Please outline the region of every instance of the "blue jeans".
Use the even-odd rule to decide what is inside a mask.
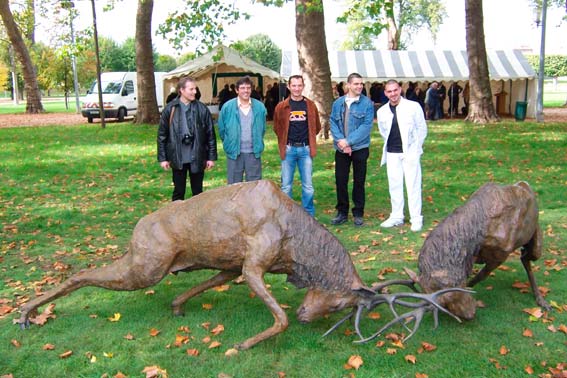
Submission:
[[[314,197],[314,190],[312,182],[312,159],[310,155],[310,151],[309,146],[298,147],[286,146],[286,159],[281,161],[282,178],[282,191],[292,199],[292,187],[296,165],[298,167],[302,186],[302,207],[313,217],[315,212],[313,199]]]

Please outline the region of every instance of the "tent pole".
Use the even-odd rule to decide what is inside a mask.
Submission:
[[[527,102],[528,98],[528,91],[529,83],[529,79],[526,78],[525,92],[524,101]]]
[[[509,97],[508,106],[509,110],[508,114],[512,115],[512,96],[513,84],[512,80],[509,80]]]

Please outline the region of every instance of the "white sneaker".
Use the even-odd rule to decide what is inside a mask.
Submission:
[[[422,222],[415,222],[411,224],[411,231],[416,232],[422,231],[421,230],[423,226]]]
[[[381,227],[385,228],[389,228],[397,226],[403,225],[404,222],[403,219],[399,219],[393,218],[390,217],[385,221],[381,223]]]

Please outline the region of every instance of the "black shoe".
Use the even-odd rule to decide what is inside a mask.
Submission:
[[[345,214],[339,213],[335,217],[331,219],[331,224],[334,225],[339,225],[344,223],[347,222],[348,218],[349,217]]]
[[[363,218],[361,217],[354,217],[354,225],[358,227],[363,226],[364,224]]]

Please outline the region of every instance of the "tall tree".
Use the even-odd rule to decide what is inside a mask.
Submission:
[[[427,28],[435,39],[443,20],[446,16],[446,11],[442,0],[359,0],[351,2],[346,12],[337,21],[349,24],[353,22],[361,23],[357,35],[374,38],[386,29],[388,34],[387,44],[389,50],[401,50],[410,42],[413,35],[423,28]]]
[[[154,74],[154,67],[152,43],[151,28],[151,23],[153,8],[153,0],[139,0],[136,18],[136,36],[135,40],[136,52],[136,63],[138,94],[138,108],[136,118],[136,123],[141,124],[145,123],[154,124],[159,123],[160,116],[156,96],[156,90]]]
[[[297,48],[300,68],[304,74],[305,86],[305,90],[307,94],[316,104],[320,114],[322,129],[322,134],[325,139],[329,138],[330,123],[329,121],[333,99],[332,92],[331,74],[328,56],[328,52],[326,42],[324,18],[324,9],[322,0],[295,0],[296,14],[296,32]]]
[[[43,112],[44,110],[41,100],[41,94],[32,61],[30,55],[19,28],[15,21],[10,8],[9,0],[0,0],[0,14],[9,39],[21,64],[25,83],[24,88],[27,94],[26,103],[26,113],[33,114]]]
[[[268,35],[264,34],[255,34],[241,41],[238,41],[230,46],[244,55],[260,64],[273,70],[279,72],[281,63],[282,53],[281,49],[272,41]]]
[[[468,60],[470,95],[469,110],[466,120],[476,123],[491,123],[499,120],[493,104],[485,42],[483,16],[483,7],[482,0],[465,0],[466,26],[466,43]]]

